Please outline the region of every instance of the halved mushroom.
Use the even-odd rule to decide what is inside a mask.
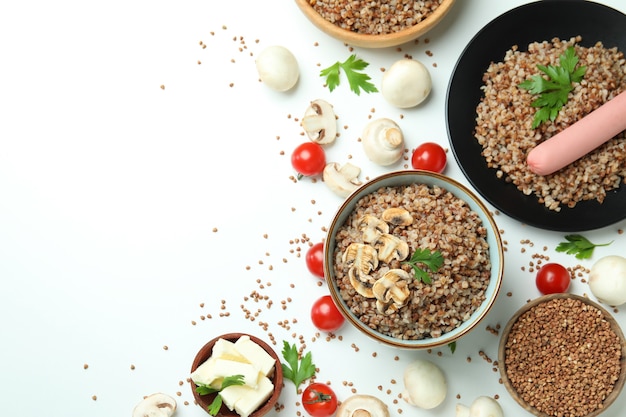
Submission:
[[[392,120],[387,118],[382,118],[371,121],[367,124],[362,135],[362,141],[365,153],[370,160],[375,163],[383,166],[387,166],[393,164],[401,158],[404,151],[404,137],[399,125]]]
[[[387,405],[375,396],[359,394],[346,398],[340,405],[337,410],[336,417],[389,417],[390,415]]]
[[[367,243],[372,243],[376,241],[383,233],[389,233],[389,225],[377,217],[373,215],[369,214],[365,214],[359,218],[357,225],[358,230],[362,233],[363,241]]]
[[[375,242],[374,246],[377,251],[379,260],[384,262],[389,263],[395,259],[396,260],[401,261],[407,258],[409,254],[409,248],[407,242],[396,236],[384,232]]]
[[[368,274],[378,267],[378,259],[376,250],[372,246],[360,243],[351,243],[342,255],[343,263],[349,266],[348,276],[351,284],[357,292],[365,297],[372,298],[374,297],[372,290],[374,279]]]
[[[168,395],[161,393],[157,393],[147,396],[133,408],[133,417],[171,417],[176,410],[177,405],[175,399]]]
[[[361,185],[361,182],[357,178],[361,171],[359,167],[348,163],[340,167],[338,163],[333,162],[327,164],[323,172],[323,181],[334,193],[342,197],[346,197],[353,191]]]
[[[337,135],[337,126],[336,117],[332,105],[324,100],[318,99],[311,102],[304,114],[302,121],[302,126],[310,140],[319,144],[328,144],[333,142]]]
[[[399,207],[393,207],[387,209],[383,211],[382,216],[382,220],[393,225],[400,226],[407,226],[413,224],[413,218],[409,211],[403,208]]]
[[[410,290],[408,286],[411,275],[402,269],[395,268],[389,270],[380,278],[375,282],[372,288],[374,296],[377,300],[376,305],[379,312],[387,315],[392,313],[406,304],[410,295]]]

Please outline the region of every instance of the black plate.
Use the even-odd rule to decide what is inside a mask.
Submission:
[[[548,209],[533,195],[527,197],[513,185],[496,177],[496,170],[488,168],[481,154],[482,148],[473,135],[475,126],[476,108],[481,98],[482,76],[491,62],[502,61],[507,50],[516,45],[524,51],[529,43],[555,38],[568,39],[578,35],[582,36],[581,46],[591,46],[601,40],[606,48],[617,46],[621,51],[626,51],[626,15],[610,7],[584,0],[543,0],[515,8],[499,16],[478,32],[466,47],[456,65],[448,88],[446,117],[449,139],[456,159],[468,180],[481,195],[500,211],[526,224],[548,230],[569,232],[595,229],[610,225],[626,218],[626,192],[623,186],[607,195],[602,204],[594,200],[581,202],[573,208],[563,207],[559,213]]]

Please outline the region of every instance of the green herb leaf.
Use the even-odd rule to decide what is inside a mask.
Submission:
[[[219,411],[223,402],[222,398],[219,392],[229,386],[238,385],[244,385],[244,375],[239,375],[228,376],[223,379],[219,389],[207,384],[196,384],[196,392],[201,395],[205,395],[214,393],[218,393],[212,402],[207,408],[210,415],[215,416]]]
[[[320,76],[326,78],[326,84],[331,92],[340,84],[340,74],[343,69],[351,89],[355,94],[360,95],[361,89],[367,93],[374,92],[378,92],[377,88],[370,82],[370,78],[367,74],[360,72],[366,68],[370,64],[358,58],[353,54],[344,62],[337,62],[320,72]]]
[[[405,262],[413,268],[416,278],[421,281],[427,284],[431,284],[431,279],[429,273],[423,269],[420,265],[424,265],[432,272],[436,272],[443,264],[443,255],[438,251],[432,252],[428,249],[423,249],[417,248],[413,254],[410,260]]]
[[[534,117],[532,128],[536,128],[542,123],[548,120],[554,121],[562,107],[567,103],[568,95],[573,90],[572,83],[579,83],[586,72],[586,66],[576,67],[579,61],[573,46],[569,46],[566,50],[559,58],[560,66],[551,66],[537,65],[537,68],[549,77],[547,79],[540,75],[534,75],[517,86],[527,90],[532,94],[541,96],[532,102],[531,106],[538,108]]]
[[[607,243],[595,244],[590,241],[582,235],[573,234],[565,236],[566,241],[558,244],[556,248],[556,252],[564,252],[568,254],[573,255],[578,259],[590,259],[596,246],[597,247],[610,245],[613,241]]]
[[[300,384],[307,379],[308,379],[315,375],[316,368],[312,361],[312,356],[310,351],[300,358],[297,348],[295,344],[291,345],[286,341],[284,341],[283,346],[282,355],[286,362],[286,364],[282,362],[283,377],[292,381],[294,384],[297,391]]]
[[[457,345],[456,341],[454,341],[450,343],[449,342],[448,346],[452,354],[454,354],[456,350]]]

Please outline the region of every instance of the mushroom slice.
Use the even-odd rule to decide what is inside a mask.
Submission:
[[[323,181],[334,193],[342,197],[346,197],[353,191],[361,185],[361,182],[357,178],[361,171],[359,167],[348,163],[340,167],[338,163],[333,162],[327,164],[323,172]]]
[[[375,296],[373,292],[373,278],[369,275],[363,274],[355,267],[353,267],[348,270],[348,275],[350,283],[357,293],[367,298],[374,298]]]
[[[389,417],[390,415],[387,405],[375,396],[359,394],[356,394],[344,400],[337,409],[336,417]]]
[[[169,417],[173,415],[176,410],[177,405],[175,400],[171,396],[161,393],[156,393],[148,396],[138,403],[133,410],[132,417]]]
[[[383,234],[389,232],[389,225],[375,216],[370,214],[365,214],[359,218],[358,222],[357,227],[362,234],[363,241],[367,243],[373,243]]]
[[[377,240],[374,245],[378,252],[378,259],[389,264],[394,259],[401,261],[407,258],[409,253],[409,248],[407,243],[400,238],[384,232]]]
[[[370,245],[359,243],[351,243],[342,255],[342,259],[343,263],[355,268],[360,272],[365,275],[369,274],[370,272],[378,267],[378,258],[376,250]]]
[[[407,226],[413,224],[413,218],[409,211],[403,208],[397,207],[393,207],[387,209],[383,211],[382,216],[382,220],[393,225],[400,226]]]
[[[304,114],[302,121],[302,126],[310,140],[319,144],[328,144],[333,142],[337,135],[337,124],[335,114],[332,105],[324,100],[318,99],[311,102]]]
[[[373,285],[372,290],[374,295],[377,300],[376,304],[378,311],[382,314],[390,314],[406,304],[410,294],[408,283],[411,278],[410,274],[401,269],[390,269],[380,278]]]

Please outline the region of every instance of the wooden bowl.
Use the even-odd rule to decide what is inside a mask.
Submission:
[[[266,415],[273,409],[277,402],[283,387],[283,373],[280,359],[274,350],[264,341],[254,336],[243,333],[229,333],[214,338],[204,345],[199,351],[194,359],[191,368],[192,373],[211,356],[214,344],[220,339],[223,339],[234,342],[242,336],[247,336],[254,342],[260,346],[275,359],[276,363],[273,375],[269,377],[274,386],[274,391],[268,400],[249,416],[252,417],[260,417]],[[206,411],[214,399],[217,394],[200,395],[196,391],[196,386],[194,382],[190,380],[191,387],[196,403]],[[239,415],[234,411],[229,410],[223,403],[216,417],[238,417]]]
[[[295,0],[297,4],[306,17],[319,29],[325,33],[349,45],[366,48],[382,48],[400,45],[415,39],[429,31],[441,21],[449,11],[456,0],[443,0],[441,4],[429,15],[424,19],[415,25],[411,27],[398,32],[377,35],[357,33],[343,28],[323,18],[311,5],[309,0]]]
[[[513,327],[524,314],[539,305],[561,299],[569,299],[578,300],[586,305],[596,309],[601,313],[603,322],[607,322],[611,331],[619,338],[619,346],[615,346],[621,350],[621,357],[619,361],[620,372],[618,379],[614,382],[612,390],[601,403],[601,407],[589,412],[583,417],[594,417],[599,415],[611,405],[619,396],[626,378],[626,345],[623,333],[617,321],[599,304],[585,297],[573,294],[561,293],[542,296],[529,302],[517,311],[504,328],[500,341],[498,353],[498,364],[502,380],[507,390],[517,403],[534,416],[543,417],[551,416],[527,402],[517,390],[511,380],[507,371],[507,343]],[[576,328],[576,324],[568,324],[567,330],[551,331],[545,333],[544,338],[550,342],[557,340],[558,334],[569,332],[569,334],[581,330]],[[550,373],[551,369],[546,361],[542,361],[541,366],[543,375]],[[549,346],[552,351],[557,351],[559,347],[568,348],[572,345],[563,343]],[[555,389],[555,397],[564,398],[568,395],[559,389]],[[604,363],[598,363],[597,368],[601,369],[605,368]],[[576,408],[577,412],[582,416],[583,409]],[[575,351],[569,355],[576,355]],[[584,388],[579,391],[584,392]]]

